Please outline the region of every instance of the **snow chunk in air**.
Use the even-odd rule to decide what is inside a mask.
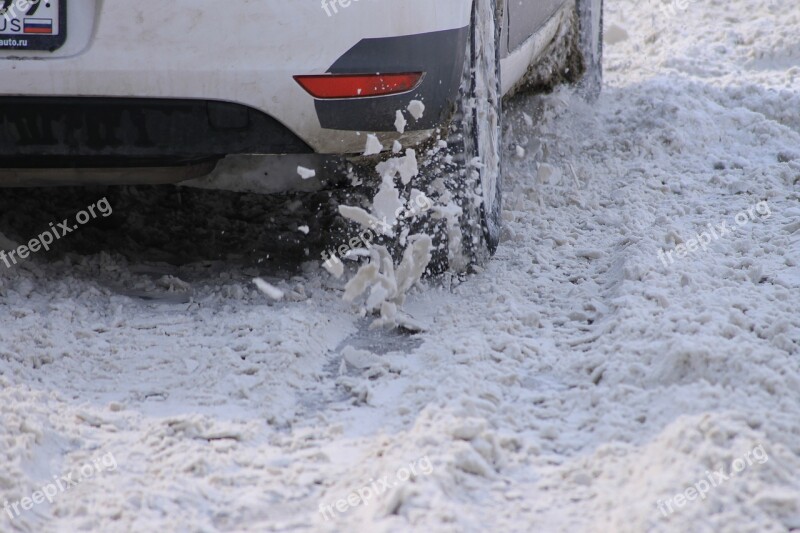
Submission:
[[[253,282],[260,291],[265,294],[272,299],[277,301],[281,300],[284,296],[284,292],[276,287],[268,283],[260,278],[254,278]]]
[[[306,168],[302,166],[298,166],[297,168],[297,172],[303,180],[306,180],[312,178],[316,176],[316,174],[315,170]]]
[[[383,147],[376,135],[372,134],[368,134],[367,140],[364,153],[362,154],[365,156],[373,155],[381,153],[383,149]]]
[[[413,116],[415,120],[420,120],[424,113],[425,109],[425,105],[421,101],[417,100],[412,100],[408,106],[409,113]]]

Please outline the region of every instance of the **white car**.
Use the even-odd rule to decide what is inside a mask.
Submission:
[[[434,165],[462,210],[460,221],[467,235],[449,249],[469,262],[481,262],[497,245],[499,231],[501,98],[526,85],[536,87],[565,80],[576,81],[585,70],[591,73],[590,85],[599,87],[603,0],[296,0],[220,1],[208,0],[0,0],[0,186],[63,183],[136,183],[175,182],[196,178],[224,165],[270,185],[256,162],[264,156],[289,155],[301,162],[313,154],[343,156],[363,154],[368,133],[376,136],[385,152],[399,144],[410,149],[433,138],[448,141],[447,169]],[[229,165],[237,157],[247,157],[248,164]],[[406,186],[421,189],[425,176]]]

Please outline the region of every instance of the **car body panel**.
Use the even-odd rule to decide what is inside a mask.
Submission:
[[[562,25],[568,23],[575,7],[575,0],[566,0],[556,12],[552,14],[536,32],[506,56],[501,59],[502,85],[502,92],[505,96],[513,92],[518,85],[523,82],[530,67],[537,62],[550,44],[556,37]]]
[[[509,0],[508,5],[509,20],[508,25],[508,51],[512,52],[518,49],[534,34],[565,4],[567,0]]]

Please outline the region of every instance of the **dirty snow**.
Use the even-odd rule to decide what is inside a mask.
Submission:
[[[607,0],[606,87],[600,101],[587,105],[565,88],[543,98],[521,97],[507,106],[508,146],[522,148],[524,156],[506,158],[504,236],[496,258],[477,276],[419,282],[414,260],[394,287],[377,250],[373,276],[357,288],[327,274],[308,240],[326,227],[292,200],[263,213],[253,202],[213,193],[230,214],[196,213],[189,193],[176,193],[157,214],[148,209],[67,235],[48,261],[39,257],[0,271],[0,505],[31,497],[40,487],[110,452],[117,464],[13,518],[0,508],[0,531],[632,531],[787,531],[800,528],[800,66],[800,10],[794,0],[695,2],[667,17],[654,1]],[[356,289],[373,305],[402,300],[404,317],[420,326],[418,333],[369,327],[376,315],[367,314]],[[32,213],[17,192],[1,201],[0,228],[5,239],[23,243],[32,234],[13,230]],[[298,219],[229,251],[235,228],[268,226],[281,213]],[[178,229],[171,210],[207,223],[189,239],[169,242]],[[678,258],[677,249],[723,223],[736,229]],[[675,497],[707,478],[720,484],[678,507]],[[710,475],[747,457],[746,467],[723,481]],[[147,188],[128,190],[117,198],[148,203]],[[43,201],[36,224],[62,220]],[[278,302],[258,290],[255,277],[284,294]],[[107,236],[108,251],[86,249],[93,234]],[[346,499],[368,488],[383,492],[365,502]],[[201,258],[207,246],[221,256]],[[674,513],[658,510],[669,499]]]

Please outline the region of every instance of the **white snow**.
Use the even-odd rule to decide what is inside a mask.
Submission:
[[[363,228],[373,230],[384,235],[394,235],[392,226],[388,220],[384,222],[383,220],[358,207],[350,206],[340,205],[338,209],[340,214],[345,218],[361,225]],[[387,196],[392,193],[390,191]],[[393,211],[388,211],[393,214]]]
[[[345,285],[311,259],[278,283],[285,297],[277,305],[250,282],[263,274],[230,261],[220,273],[201,262],[156,279],[160,285],[187,298],[150,302],[121,294],[115,285],[161,263],[137,264],[117,255],[66,255],[52,262],[37,258],[0,273],[0,531],[470,531],[581,532],[788,531],[800,529],[800,391],[800,12],[794,0],[733,0],[723,3],[690,2],[674,16],[665,16],[655,1],[607,0],[606,22],[616,35],[606,47],[606,85],[599,101],[588,105],[568,89],[515,101],[505,113],[512,136],[503,146],[520,145],[527,155],[505,159],[503,243],[482,274],[436,282],[418,279],[431,245],[419,236],[396,267],[378,247]],[[30,497],[45,484],[109,452],[118,464],[12,519],[1,505]],[[771,213],[666,266],[658,256],[712,226],[728,222],[763,200]],[[368,502],[326,515],[324,508],[396,474],[423,456],[433,467],[373,495]],[[702,494],[675,500],[705,479],[720,481]],[[341,208],[367,225],[380,223],[372,212]],[[746,467],[723,481],[711,472],[730,474],[738,459]],[[376,327],[397,324],[418,334]]]
[[[344,265],[340,258],[336,257],[336,258],[329,256],[322,264],[323,268],[327,271],[333,276],[337,279],[341,278],[344,273]]]
[[[300,176],[303,180],[306,180],[312,178],[316,176],[316,172],[315,170],[306,168],[302,166],[298,166],[297,171]]]
[[[376,170],[384,179],[391,179],[399,175],[403,185],[407,185],[419,172],[418,164],[415,150],[408,148],[405,152],[405,156],[401,157],[391,158],[378,164]]]
[[[369,290],[369,294],[366,298],[365,307],[367,311],[380,311],[380,318],[372,323],[371,327],[380,327],[402,325],[398,320],[398,311],[405,301],[408,291],[419,282],[431,258],[432,239],[426,235],[412,237],[399,265],[395,267],[392,258],[384,246],[374,246],[371,250],[371,259],[369,263],[362,266],[345,287],[344,299],[350,303]]]
[[[364,156],[374,155],[382,152],[383,148],[379,140],[376,135],[372,134],[368,134],[364,152],[363,153]]]
[[[400,197],[399,192],[395,186],[393,179],[390,175],[384,175],[382,183],[376,195],[373,200],[373,211],[378,220],[382,220],[391,227],[397,222],[397,215],[402,209],[404,204]]]
[[[407,125],[407,120],[405,119],[401,110],[396,110],[396,116],[394,124],[396,129],[398,133],[404,133]]]
[[[425,107],[424,103],[418,100],[412,100],[407,108],[408,111],[415,120],[421,119],[424,113]]]
[[[281,300],[284,296],[284,292],[276,287],[272,285],[260,278],[255,278],[253,281],[258,289],[269,297],[274,300]]]

